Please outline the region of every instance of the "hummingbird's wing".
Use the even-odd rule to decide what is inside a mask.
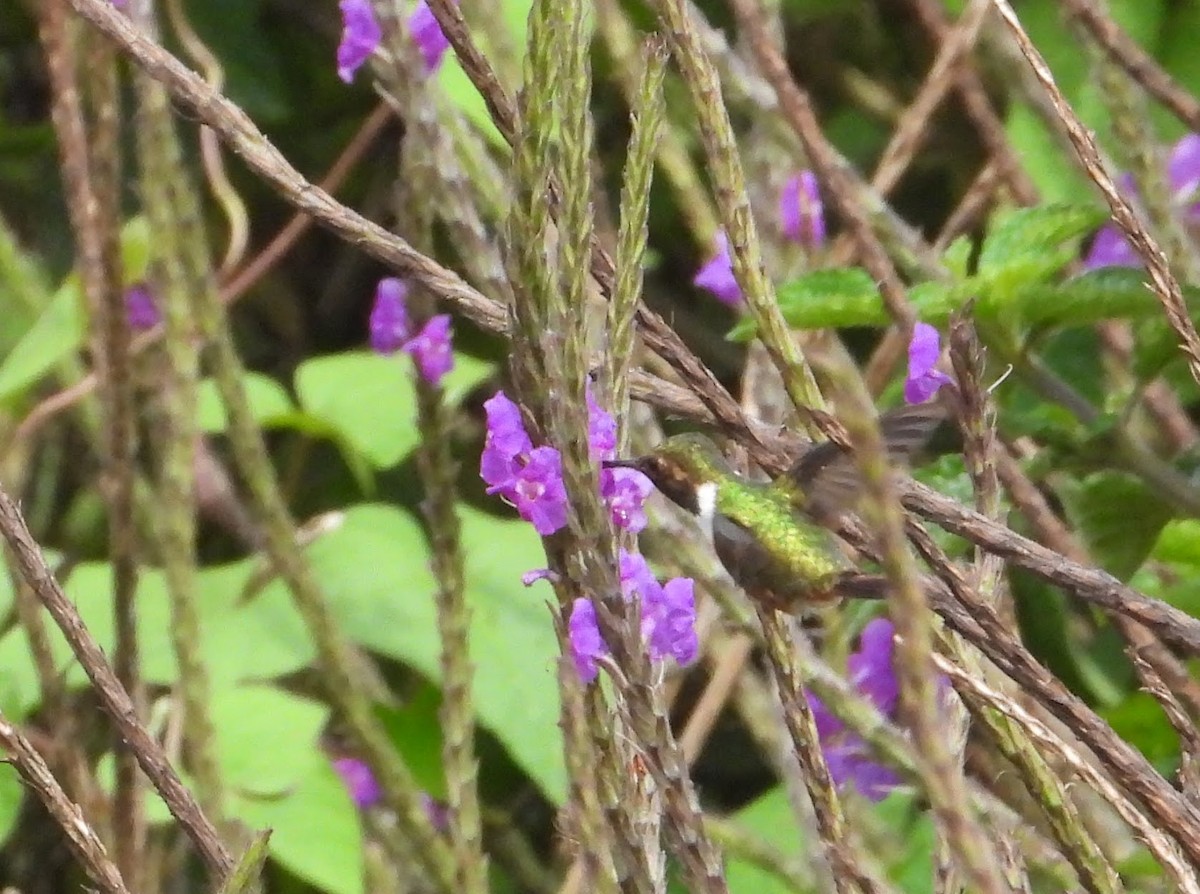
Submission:
[[[831,442],[824,442],[809,449],[796,461],[787,474],[793,486],[803,493],[805,510],[819,517],[831,515],[852,507],[857,500],[860,488],[858,469],[853,457],[848,451]],[[899,465],[907,464],[913,454],[926,444],[933,432],[946,416],[946,408],[939,400],[898,408],[883,414],[879,421],[882,436],[891,461]]]

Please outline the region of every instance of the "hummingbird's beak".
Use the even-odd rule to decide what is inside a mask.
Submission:
[[[602,467],[607,469],[622,468],[639,469],[640,464],[637,459],[615,459],[613,460],[606,460],[602,461]]]

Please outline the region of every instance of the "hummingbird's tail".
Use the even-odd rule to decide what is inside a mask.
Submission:
[[[886,597],[889,584],[886,578],[882,575],[856,571],[846,571],[839,576],[833,590],[837,596],[845,598],[882,600]]]

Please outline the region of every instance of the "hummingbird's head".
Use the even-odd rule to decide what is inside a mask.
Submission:
[[[712,440],[700,433],[686,433],[670,437],[652,451],[636,459],[605,461],[605,467],[620,467],[636,469],[646,475],[658,490],[678,505],[691,513],[704,516],[711,515],[715,505],[716,488],[719,482],[731,474],[728,464]]]

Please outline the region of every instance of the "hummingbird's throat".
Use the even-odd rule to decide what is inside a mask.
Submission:
[[[703,482],[695,488],[696,513],[710,539],[712,538],[713,522],[716,512],[718,488],[716,482]]]

